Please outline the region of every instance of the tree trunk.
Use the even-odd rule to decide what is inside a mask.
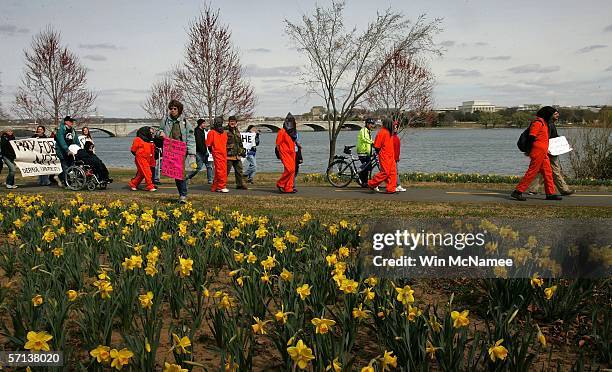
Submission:
[[[336,136],[333,132],[332,135],[330,139],[329,153],[328,166],[331,164],[334,159],[336,146],[337,134]]]

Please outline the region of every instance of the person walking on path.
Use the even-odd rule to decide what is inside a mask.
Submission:
[[[284,170],[276,185],[280,192],[285,193],[292,193],[296,192],[294,185],[294,179],[296,168],[296,156],[295,141],[297,137],[296,121],[292,114],[288,113],[283,124],[283,128],[278,132],[276,140],[276,148],[277,154],[283,165]]]
[[[238,126],[236,116],[230,116],[228,119],[227,146],[227,172],[228,176],[233,166],[234,170],[237,189],[249,189],[244,183],[242,164],[241,158],[246,156],[246,151],[242,143],[242,138]]]
[[[368,181],[368,187],[374,191],[381,183],[386,182],[386,193],[391,194],[396,193],[396,184],[397,172],[395,158],[395,154],[392,136],[393,134],[393,122],[388,117],[383,120],[383,128],[378,132],[373,145],[378,154],[380,170],[372,179]]]
[[[157,191],[157,189],[153,183],[151,168],[155,163],[154,153],[155,151],[155,147],[150,127],[144,126],[137,131],[137,135],[132,144],[131,149],[132,154],[135,156],[135,161],[137,172],[135,176],[128,184],[131,190],[136,191],[138,190],[138,186],[144,178],[145,182],[145,190],[153,192]]]
[[[546,200],[559,200],[563,199],[559,195],[555,195],[555,189],[550,162],[548,155],[549,131],[548,123],[551,122],[554,115],[557,110],[550,106],[544,106],[536,113],[537,119],[531,123],[529,131],[529,139],[532,144],[531,149],[529,153],[530,161],[529,167],[522,179],[511,194],[512,198],[522,201],[527,200],[522,194],[526,191],[539,172],[543,176],[546,195]]]
[[[373,141],[371,137],[371,132],[375,126],[375,120],[372,118],[366,118],[364,127],[360,129],[357,138],[357,143],[356,148],[357,154],[361,163],[361,170],[359,173],[360,183],[361,187],[366,188],[370,173],[372,169],[371,158],[372,160],[372,147]]]
[[[399,124],[396,120],[394,123],[394,132],[392,138],[393,139],[394,151],[396,165],[397,175],[397,182],[396,191],[400,192],[404,192],[407,190],[401,186],[401,183],[399,171],[399,164],[400,156],[401,142],[399,136]]]
[[[559,157],[560,156],[548,155],[550,162],[554,184],[561,195],[570,195],[575,192],[569,188],[564,178]],[[559,112],[556,110],[548,124],[549,139],[559,137],[555,123],[559,120]],[[527,192],[532,195],[537,193],[543,184],[541,174],[538,174],[536,178],[532,183]]]
[[[196,145],[194,133],[194,128],[189,124],[185,118],[182,118],[183,108],[183,104],[177,100],[172,99],[168,105],[168,114],[161,123],[159,136],[163,138],[165,137],[184,142],[187,148],[187,155],[189,158],[189,162],[193,168],[197,167],[195,159],[196,149]],[[187,181],[183,179],[175,179],[175,183],[179,194],[179,203],[183,204],[186,203],[188,191]]]
[[[38,126],[37,126],[34,138],[47,138],[46,133],[46,129],[44,126],[40,125]],[[39,176],[38,177],[38,184],[41,186],[47,186],[51,185],[51,183],[49,179],[49,175],[41,175]]]
[[[6,180],[6,189],[15,189],[19,187],[15,183],[15,174],[16,166],[15,162],[16,156],[13,148],[9,141],[15,140],[13,129],[9,127],[1,134],[0,139],[0,145],[3,161],[7,165],[8,169],[8,174]]]
[[[246,167],[244,175],[247,179],[247,183],[254,184],[254,177],[256,173],[257,169],[256,155],[257,147],[259,144],[259,134],[256,127],[253,125],[249,125],[246,131],[250,133],[255,133],[255,144],[247,152],[246,161],[245,159]]]
[[[75,120],[69,116],[66,116],[60,124],[56,133],[55,139],[56,149],[56,155],[60,160],[62,171],[59,176],[60,183],[57,184],[61,187],[66,184],[66,171],[74,162],[74,156],[76,155],[69,151],[69,147],[72,145],[80,146],[77,134],[74,126]]]
[[[208,184],[212,184],[213,176],[212,172],[213,172],[211,163],[208,159],[209,155],[208,149],[206,145],[206,139],[207,133],[206,128],[206,121],[203,119],[198,119],[196,127],[194,133],[196,144],[196,156],[197,168],[187,176],[187,180],[190,180],[196,175],[205,167],[206,167],[207,178]]]
[[[211,187],[211,192],[217,192],[226,193],[230,191],[226,188],[228,171],[227,170],[227,146],[228,136],[223,127],[223,121],[222,117],[216,117],[213,122],[212,129],[208,133],[206,139],[206,144],[210,149],[214,162],[214,178]]]

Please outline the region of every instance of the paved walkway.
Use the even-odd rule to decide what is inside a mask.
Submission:
[[[481,189],[477,190],[440,188],[408,188],[406,192],[389,195],[382,193],[372,193],[365,189],[354,187],[338,189],[328,186],[299,186],[298,193],[281,195],[273,186],[251,185],[250,190],[237,190],[231,187],[229,193],[221,196],[228,197],[235,195],[274,196],[301,197],[323,199],[361,199],[396,200],[422,202],[448,202],[483,203],[514,203],[518,205],[555,205],[612,207],[612,193],[595,191],[591,192],[579,192],[571,196],[563,197],[563,201],[546,201],[543,194],[531,196],[527,195],[528,201],[522,202],[510,198],[508,191]],[[16,191],[39,192],[44,193],[46,187],[24,185],[15,190],[8,190],[3,187],[1,192]],[[201,184],[189,187],[189,194],[210,194],[210,186]],[[159,193],[178,194],[173,182],[165,181],[159,188]],[[126,184],[110,184],[108,191],[114,191],[131,192]],[[143,191],[134,192],[146,197],[147,193]],[[89,193],[85,189],[82,193]],[[51,187],[56,191],[56,187]]]

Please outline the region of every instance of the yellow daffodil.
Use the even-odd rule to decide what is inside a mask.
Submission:
[[[188,372],[188,369],[186,369],[182,368],[180,365],[175,364],[171,364],[167,362],[165,362],[164,365],[163,372]]]
[[[530,282],[533,288],[540,287],[544,284],[544,280],[540,277],[539,276],[537,272],[533,274],[533,275]]]
[[[488,349],[488,353],[491,360],[491,361],[495,362],[497,360],[505,360],[507,356],[508,352],[508,351],[505,347],[500,344],[502,344],[504,340],[500,339],[492,346]]]
[[[96,348],[90,351],[90,355],[97,360],[98,363],[107,363],[111,360],[110,353],[110,347],[102,345],[98,345]]]
[[[32,303],[34,307],[37,307],[41,305],[44,301],[42,296],[37,294],[32,299]]]
[[[428,340],[426,344],[426,353],[429,354],[432,361],[435,360],[435,356],[436,352],[439,348],[440,347],[434,347],[430,341]]]
[[[48,229],[47,229],[43,235],[43,241],[44,239],[47,243],[51,243],[56,237],[56,234],[52,231]]]
[[[39,332],[29,331],[27,334],[27,340],[28,340],[24,346],[25,349],[32,351],[50,351],[50,347],[49,347],[48,343],[53,337],[47,333],[43,331]]]
[[[311,360],[314,360],[315,358],[312,353],[312,350],[306,346],[300,338],[295,346],[287,348],[287,351],[292,360],[296,363],[299,369],[306,369]]]
[[[537,334],[537,338],[540,343],[543,347],[546,347],[547,343],[546,339],[544,335],[541,331],[539,327],[539,326],[535,325],[537,326],[538,333]]]
[[[457,311],[452,311],[451,313],[451,317],[454,322],[453,325],[456,328],[465,327],[469,325],[469,321],[468,317],[469,313],[469,310],[465,310],[460,313]]]
[[[241,232],[239,228],[238,227],[234,227],[229,233],[228,236],[231,238],[229,239],[235,240],[239,235],[240,237]]]
[[[332,254],[327,256],[326,255],[326,259],[328,266],[332,266],[336,264],[337,262],[337,258],[336,254]]]
[[[247,256],[247,263],[252,264],[256,262],[257,262],[257,256],[251,251],[250,250]]]
[[[382,356],[380,360],[382,369],[382,371],[390,370],[390,366],[394,368],[398,367],[397,366],[397,357],[393,355],[393,351],[385,351],[383,356]]]
[[[338,253],[339,257],[343,258],[347,258],[350,254],[350,250],[347,247],[341,246],[338,251]]]
[[[265,270],[269,270],[275,267],[276,266],[276,262],[275,255],[273,256],[268,256],[267,259],[261,261],[260,263],[261,265]]]
[[[366,366],[361,368],[360,372],[375,372],[375,371],[374,367],[370,364]]]
[[[287,231],[285,234],[285,238],[289,243],[294,244],[298,242],[299,238],[291,233],[292,232]]]
[[[78,293],[74,290],[68,290],[66,293],[68,300],[72,302],[73,301],[77,299]]]
[[[267,333],[264,326],[272,320],[262,321],[257,317],[253,317],[254,321],[255,319],[255,324],[251,324],[252,329],[255,334],[259,334],[263,335]]]
[[[243,253],[239,252],[235,252],[234,255],[234,260],[238,263],[242,263],[245,257]]]
[[[326,367],[325,371],[338,372],[342,372],[342,365],[339,361],[338,358],[336,358]]]
[[[372,276],[368,278],[365,281],[363,281],[371,287],[377,286],[378,280],[376,277]]]
[[[371,288],[367,288],[362,292],[364,295],[364,300],[367,301],[372,301],[375,297],[376,296],[375,292],[370,289]]]
[[[544,290],[544,293],[547,300],[550,300],[553,296],[557,288],[557,286],[555,285],[550,287],[549,287]]]
[[[109,352],[112,359],[111,368],[115,368],[120,371],[124,366],[129,364],[129,360],[135,355],[129,350],[126,348],[119,350],[113,349]]]
[[[328,333],[328,332],[332,326],[336,324],[337,323],[333,320],[322,318],[314,318],[310,321],[315,327],[315,333],[318,334],[324,334]]]
[[[363,310],[363,304],[359,304],[359,305],[357,308],[353,308],[352,311],[352,316],[360,321],[366,319],[370,316],[368,315],[369,311],[367,310]]]
[[[172,333],[173,343],[173,348],[176,352],[178,354],[188,354],[191,352],[186,349],[191,346],[191,342],[189,338],[186,336],[179,338],[179,336],[174,333]]]
[[[178,271],[181,277],[186,277],[190,275],[190,274],[193,269],[193,260],[188,258],[187,259],[183,258],[179,258],[179,264],[176,269],[177,273]]]
[[[304,284],[299,287],[296,290],[302,300],[305,300],[311,293],[311,288],[308,284]]]
[[[397,300],[401,302],[402,304],[406,305],[415,301],[413,294],[414,292],[409,285],[407,285],[402,288],[397,287],[395,288],[397,292]]]
[[[345,294],[356,293],[357,293],[359,283],[353,280],[349,279],[343,279],[340,284],[339,289],[345,293]]]
[[[277,322],[280,322],[284,324],[287,322],[288,316],[289,315],[294,313],[292,312],[284,312],[284,305],[282,305],[281,308],[274,316]]]
[[[281,279],[285,281],[291,281],[294,275],[285,268],[284,267],[280,275]]]
[[[153,306],[153,301],[152,301],[154,297],[153,292],[149,291],[145,294],[141,295],[139,295],[139,299],[141,307],[145,309],[149,309]]]

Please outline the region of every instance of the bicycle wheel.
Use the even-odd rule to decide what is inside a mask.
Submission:
[[[354,171],[350,163],[343,159],[339,159],[332,162],[328,168],[326,172],[327,179],[329,183],[335,187],[341,188],[345,187],[350,184],[351,181],[354,177]]]
[[[74,166],[70,166],[66,171],[65,179],[67,188],[71,190],[77,191],[83,189],[86,183],[86,176],[84,171],[80,167]]]

